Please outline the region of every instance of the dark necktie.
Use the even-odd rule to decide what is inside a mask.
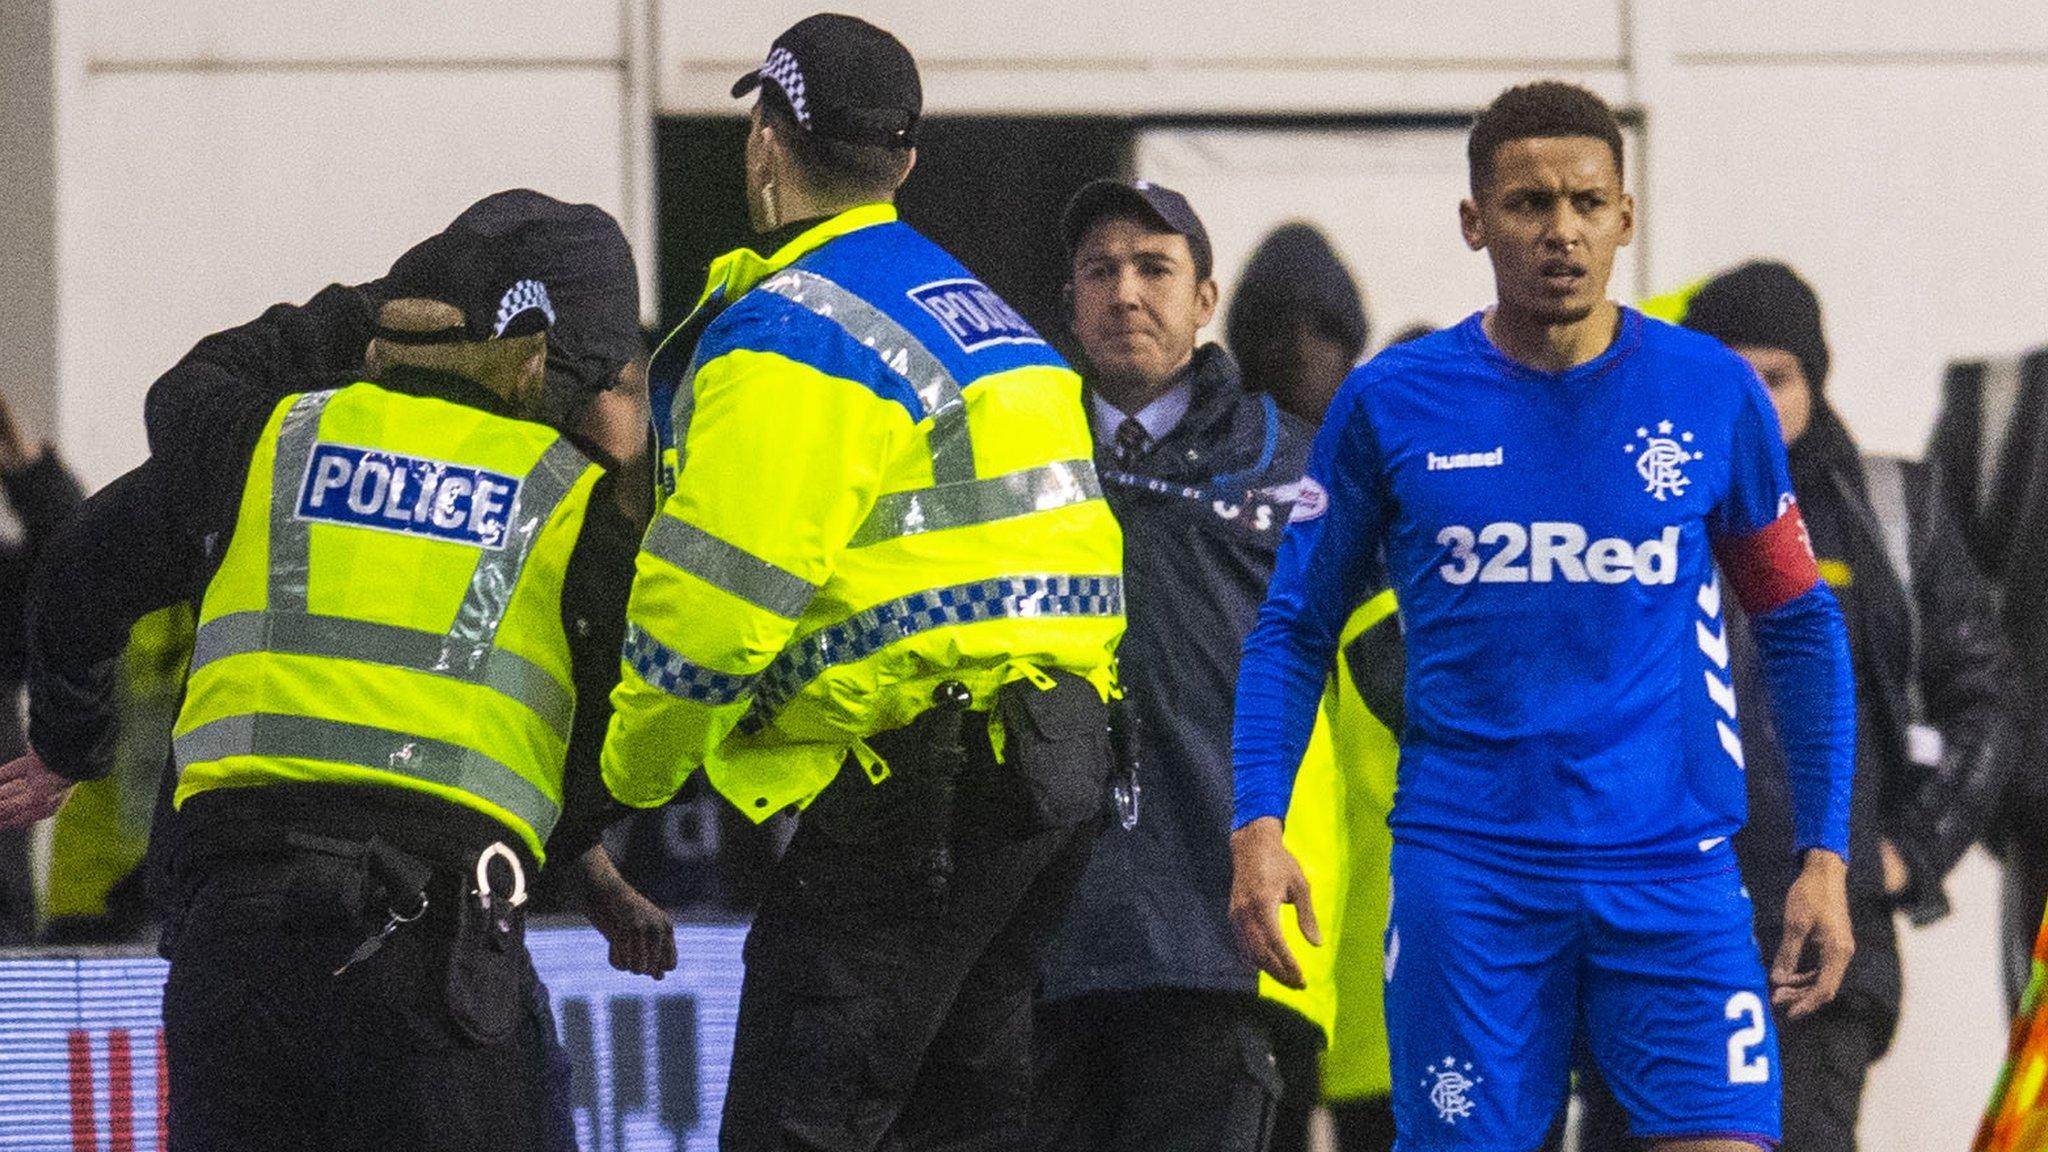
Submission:
[[[1117,428],[1115,434],[1116,451],[1119,462],[1127,464],[1135,461],[1144,449],[1150,437],[1144,426],[1136,417],[1127,416]]]

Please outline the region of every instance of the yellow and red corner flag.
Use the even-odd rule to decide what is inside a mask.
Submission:
[[[2008,1061],[1999,1078],[1971,1152],[2048,1152],[2048,1073],[2048,910],[2044,910],[2042,928],[2035,945],[2030,982],[2012,1026]]]

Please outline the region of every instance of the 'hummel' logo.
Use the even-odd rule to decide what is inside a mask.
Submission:
[[[1441,455],[1432,452],[1427,454],[1427,469],[1431,471],[1500,467],[1504,462],[1504,447],[1497,447],[1489,452],[1472,452]]]

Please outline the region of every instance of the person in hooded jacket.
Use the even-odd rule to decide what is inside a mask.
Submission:
[[[1063,924],[1044,953],[1037,1019],[1034,1149],[1262,1150],[1279,1090],[1268,1020],[1258,1000],[1256,973],[1240,951],[1228,920],[1231,706],[1239,643],[1254,621],[1302,473],[1311,431],[1267,395],[1248,393],[1230,353],[1197,337],[1213,316],[1218,293],[1207,232],[1183,196],[1158,184],[1098,181],[1081,189],[1066,207],[1063,232],[1071,262],[1071,323],[1086,362],[1087,400],[1102,487],[1124,535],[1128,628],[1119,653],[1121,766],[1112,776],[1113,817],[1099,839]]]
[[[1246,389],[1273,395],[1282,409],[1313,425],[1319,425],[1338,386],[1363,355],[1371,330],[1358,285],[1323,233],[1305,222],[1290,222],[1272,231],[1255,249],[1234,289],[1226,322],[1226,344],[1241,366]]]
[[[1902,977],[1893,913],[1922,926],[1947,914],[1942,880],[1985,827],[2016,751],[2016,731],[2004,687],[2011,673],[1988,585],[1972,560],[1934,473],[1920,464],[1863,454],[1826,397],[1828,356],[1816,294],[1782,262],[1751,262],[1702,283],[1683,306],[1683,325],[1719,338],[1752,364],[1770,392],[1785,436],[1794,487],[1822,573],[1842,603],[1850,638],[1859,712],[1848,890],[1857,948],[1837,999],[1804,1018],[1778,1017],[1785,1091],[1783,1152],[1852,1151],[1866,1071],[1890,1045],[1900,1010]],[[1741,872],[1756,905],[1758,939],[1767,956],[1779,945],[1783,897],[1796,875],[1792,800],[1753,638],[1738,609],[1728,629],[1748,783],[1749,822],[1734,840]],[[1590,1152],[1629,1147],[1611,1097],[1594,1085],[1580,1145]]]

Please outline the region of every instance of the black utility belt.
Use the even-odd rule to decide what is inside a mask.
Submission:
[[[329,979],[356,982],[419,978],[418,966],[446,970],[439,977],[449,1020],[462,1036],[478,1044],[502,1043],[525,1016],[530,966],[524,947],[524,907],[527,902],[527,868],[520,853],[504,841],[492,841],[460,868],[421,857],[374,836],[359,840],[285,828],[273,840],[194,861],[184,884],[189,895],[177,930],[202,933],[243,932],[337,941]],[[387,943],[410,936],[409,947],[387,951]],[[391,965],[414,965],[414,970],[394,975]]]
[[[874,787],[851,771],[812,806],[828,837],[851,842],[896,832],[928,842],[932,873],[948,872],[955,809],[968,793],[990,802],[1013,834],[1028,834],[1076,825],[1104,813],[1111,762],[1106,708],[1093,685],[1069,672],[1052,672],[1050,688],[1024,678],[1004,685],[995,697],[993,713],[970,711],[964,689],[953,683],[940,685],[933,707],[905,726],[868,737],[868,747],[889,765],[889,777]],[[991,717],[1003,730],[1001,761],[997,760],[989,735]]]

